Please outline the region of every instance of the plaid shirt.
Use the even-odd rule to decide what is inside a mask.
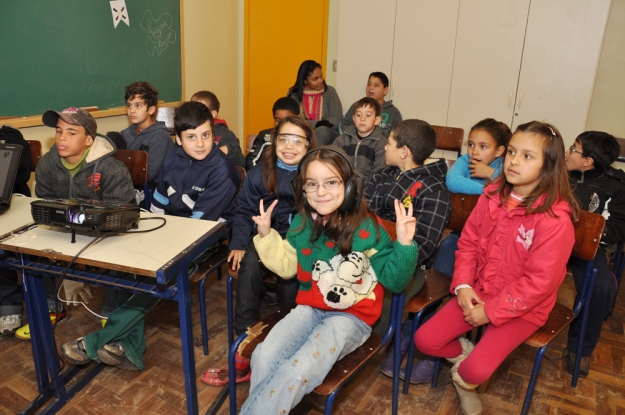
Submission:
[[[444,159],[438,159],[431,163],[403,172],[398,167],[390,166],[383,169],[374,174],[367,182],[365,189],[365,196],[371,209],[383,219],[395,221],[394,199],[400,200],[406,207],[411,201],[413,205],[413,215],[418,220],[414,238],[418,245],[418,266],[424,265],[429,268],[433,261],[433,255],[442,235],[443,231],[449,223],[451,212],[451,206],[449,192],[445,183],[445,176],[447,172],[447,167]]]

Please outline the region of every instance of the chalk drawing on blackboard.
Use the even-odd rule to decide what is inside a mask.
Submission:
[[[155,53],[159,55],[165,50],[170,43],[175,43],[177,36],[176,32],[172,28],[172,17],[167,13],[162,14],[158,19],[155,20],[150,9],[145,11],[141,20],[140,27],[145,30],[147,35],[146,40],[146,46],[147,52],[150,56],[154,56]]]
[[[125,2],[125,0],[111,0],[110,4],[112,15],[114,26],[116,29],[121,20],[129,26],[129,18]]]

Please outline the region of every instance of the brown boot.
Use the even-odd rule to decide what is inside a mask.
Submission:
[[[464,415],[478,415],[482,414],[483,408],[479,395],[476,389],[478,385],[468,384],[461,378],[458,372],[458,367],[461,362],[456,362],[451,370],[451,374],[452,382],[458,394],[461,408]]]

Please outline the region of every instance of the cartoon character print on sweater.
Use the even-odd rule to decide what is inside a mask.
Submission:
[[[336,255],[328,262],[321,260],[317,260],[313,263],[312,280],[315,281],[326,305],[331,308],[342,310],[347,309],[365,298],[376,299],[373,291],[377,284],[377,278],[367,255],[361,252],[352,252],[345,256]]]

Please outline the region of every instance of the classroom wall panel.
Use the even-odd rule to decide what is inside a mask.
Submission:
[[[625,105],[625,0],[612,0],[611,8],[600,58],[586,129],[605,131],[620,137],[625,137],[625,117],[623,113]]]

